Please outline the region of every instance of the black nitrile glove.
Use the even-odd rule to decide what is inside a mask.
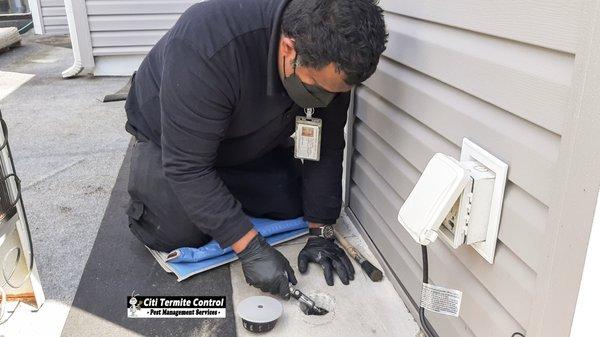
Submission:
[[[252,239],[244,250],[237,254],[241,262],[244,275],[247,283],[265,292],[269,292],[274,295],[278,295],[286,299],[290,298],[289,282],[295,285],[297,281],[288,260],[278,251],[274,248],[270,246],[262,236],[259,234]]]
[[[314,262],[320,264],[323,269],[326,282],[329,286],[333,286],[333,270],[335,270],[344,285],[349,285],[349,280],[353,280],[355,271],[353,266],[346,254],[344,250],[335,244],[333,239],[328,239],[321,237],[310,237],[304,247],[299,254],[298,259],[298,268],[301,273],[306,273],[309,262]]]

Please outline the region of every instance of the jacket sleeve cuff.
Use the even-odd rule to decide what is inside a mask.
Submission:
[[[335,224],[337,220],[337,218],[319,218],[306,215],[303,217],[305,221],[315,223],[327,225]]]
[[[230,246],[243,237],[247,233],[254,228],[252,223],[246,215],[242,215],[234,221],[229,222],[222,226],[212,231],[208,234],[218,242],[222,249]]]

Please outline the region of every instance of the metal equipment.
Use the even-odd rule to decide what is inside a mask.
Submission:
[[[8,133],[7,126],[0,112],[0,124],[2,131],[0,135],[0,275],[0,291],[2,298],[0,309],[0,324],[4,323],[8,318],[3,317],[6,310],[7,301],[25,302],[39,309],[45,300],[35,265],[31,235],[22,200],[20,181],[16,174],[8,139]]]
[[[290,290],[291,296],[299,301],[302,311],[307,315],[316,315],[320,316],[322,315],[326,315],[329,311],[323,308],[317,306],[314,301],[299,290],[295,288],[290,284]]]

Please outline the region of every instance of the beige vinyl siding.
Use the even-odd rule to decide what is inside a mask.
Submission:
[[[140,0],[86,0],[86,6],[92,45],[92,52],[94,56],[133,55],[145,55],[152,47],[171,27],[187,8],[198,1],[182,1],[178,0],[172,1]]]
[[[517,3],[512,1],[477,2],[469,1],[401,1],[383,0],[381,4],[386,11],[386,23],[390,36],[388,46],[373,77],[357,89],[354,106],[353,151],[349,187],[349,207],[410,296],[418,302],[421,279],[421,249],[397,222],[396,214],[431,157],[438,151],[459,158],[462,138],[467,137],[510,165],[494,265],[489,264],[469,246],[453,250],[439,240],[430,246],[430,282],[464,291],[461,314],[459,319],[431,314],[432,324],[442,336],[509,336],[514,332],[527,330],[533,302],[549,208],[555,192],[553,182],[570,94],[577,32],[576,2],[525,1]]]
[[[575,52],[578,30],[578,21],[581,1],[558,0],[554,1],[542,0],[527,0],[519,1],[507,0],[485,1],[457,0],[381,0],[380,4],[386,11],[454,27],[473,31],[492,36],[496,36],[529,44],[571,53]]]
[[[44,27],[44,32],[47,34],[68,34],[68,27],[64,3],[62,0],[40,0],[42,20]]]

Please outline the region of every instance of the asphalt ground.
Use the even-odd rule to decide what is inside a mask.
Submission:
[[[95,336],[182,336],[235,336],[235,323],[232,304],[232,289],[230,277],[229,266],[225,265],[198,275],[182,282],[176,282],[175,277],[165,272],[148,251],[128,230],[125,212],[129,198],[127,190],[130,150],[127,155],[120,170],[94,244],[82,276],[68,317],[62,332],[62,337]],[[128,318],[126,314],[127,304],[126,298],[133,293],[148,296],[226,296],[227,311],[225,319],[153,318]]]

